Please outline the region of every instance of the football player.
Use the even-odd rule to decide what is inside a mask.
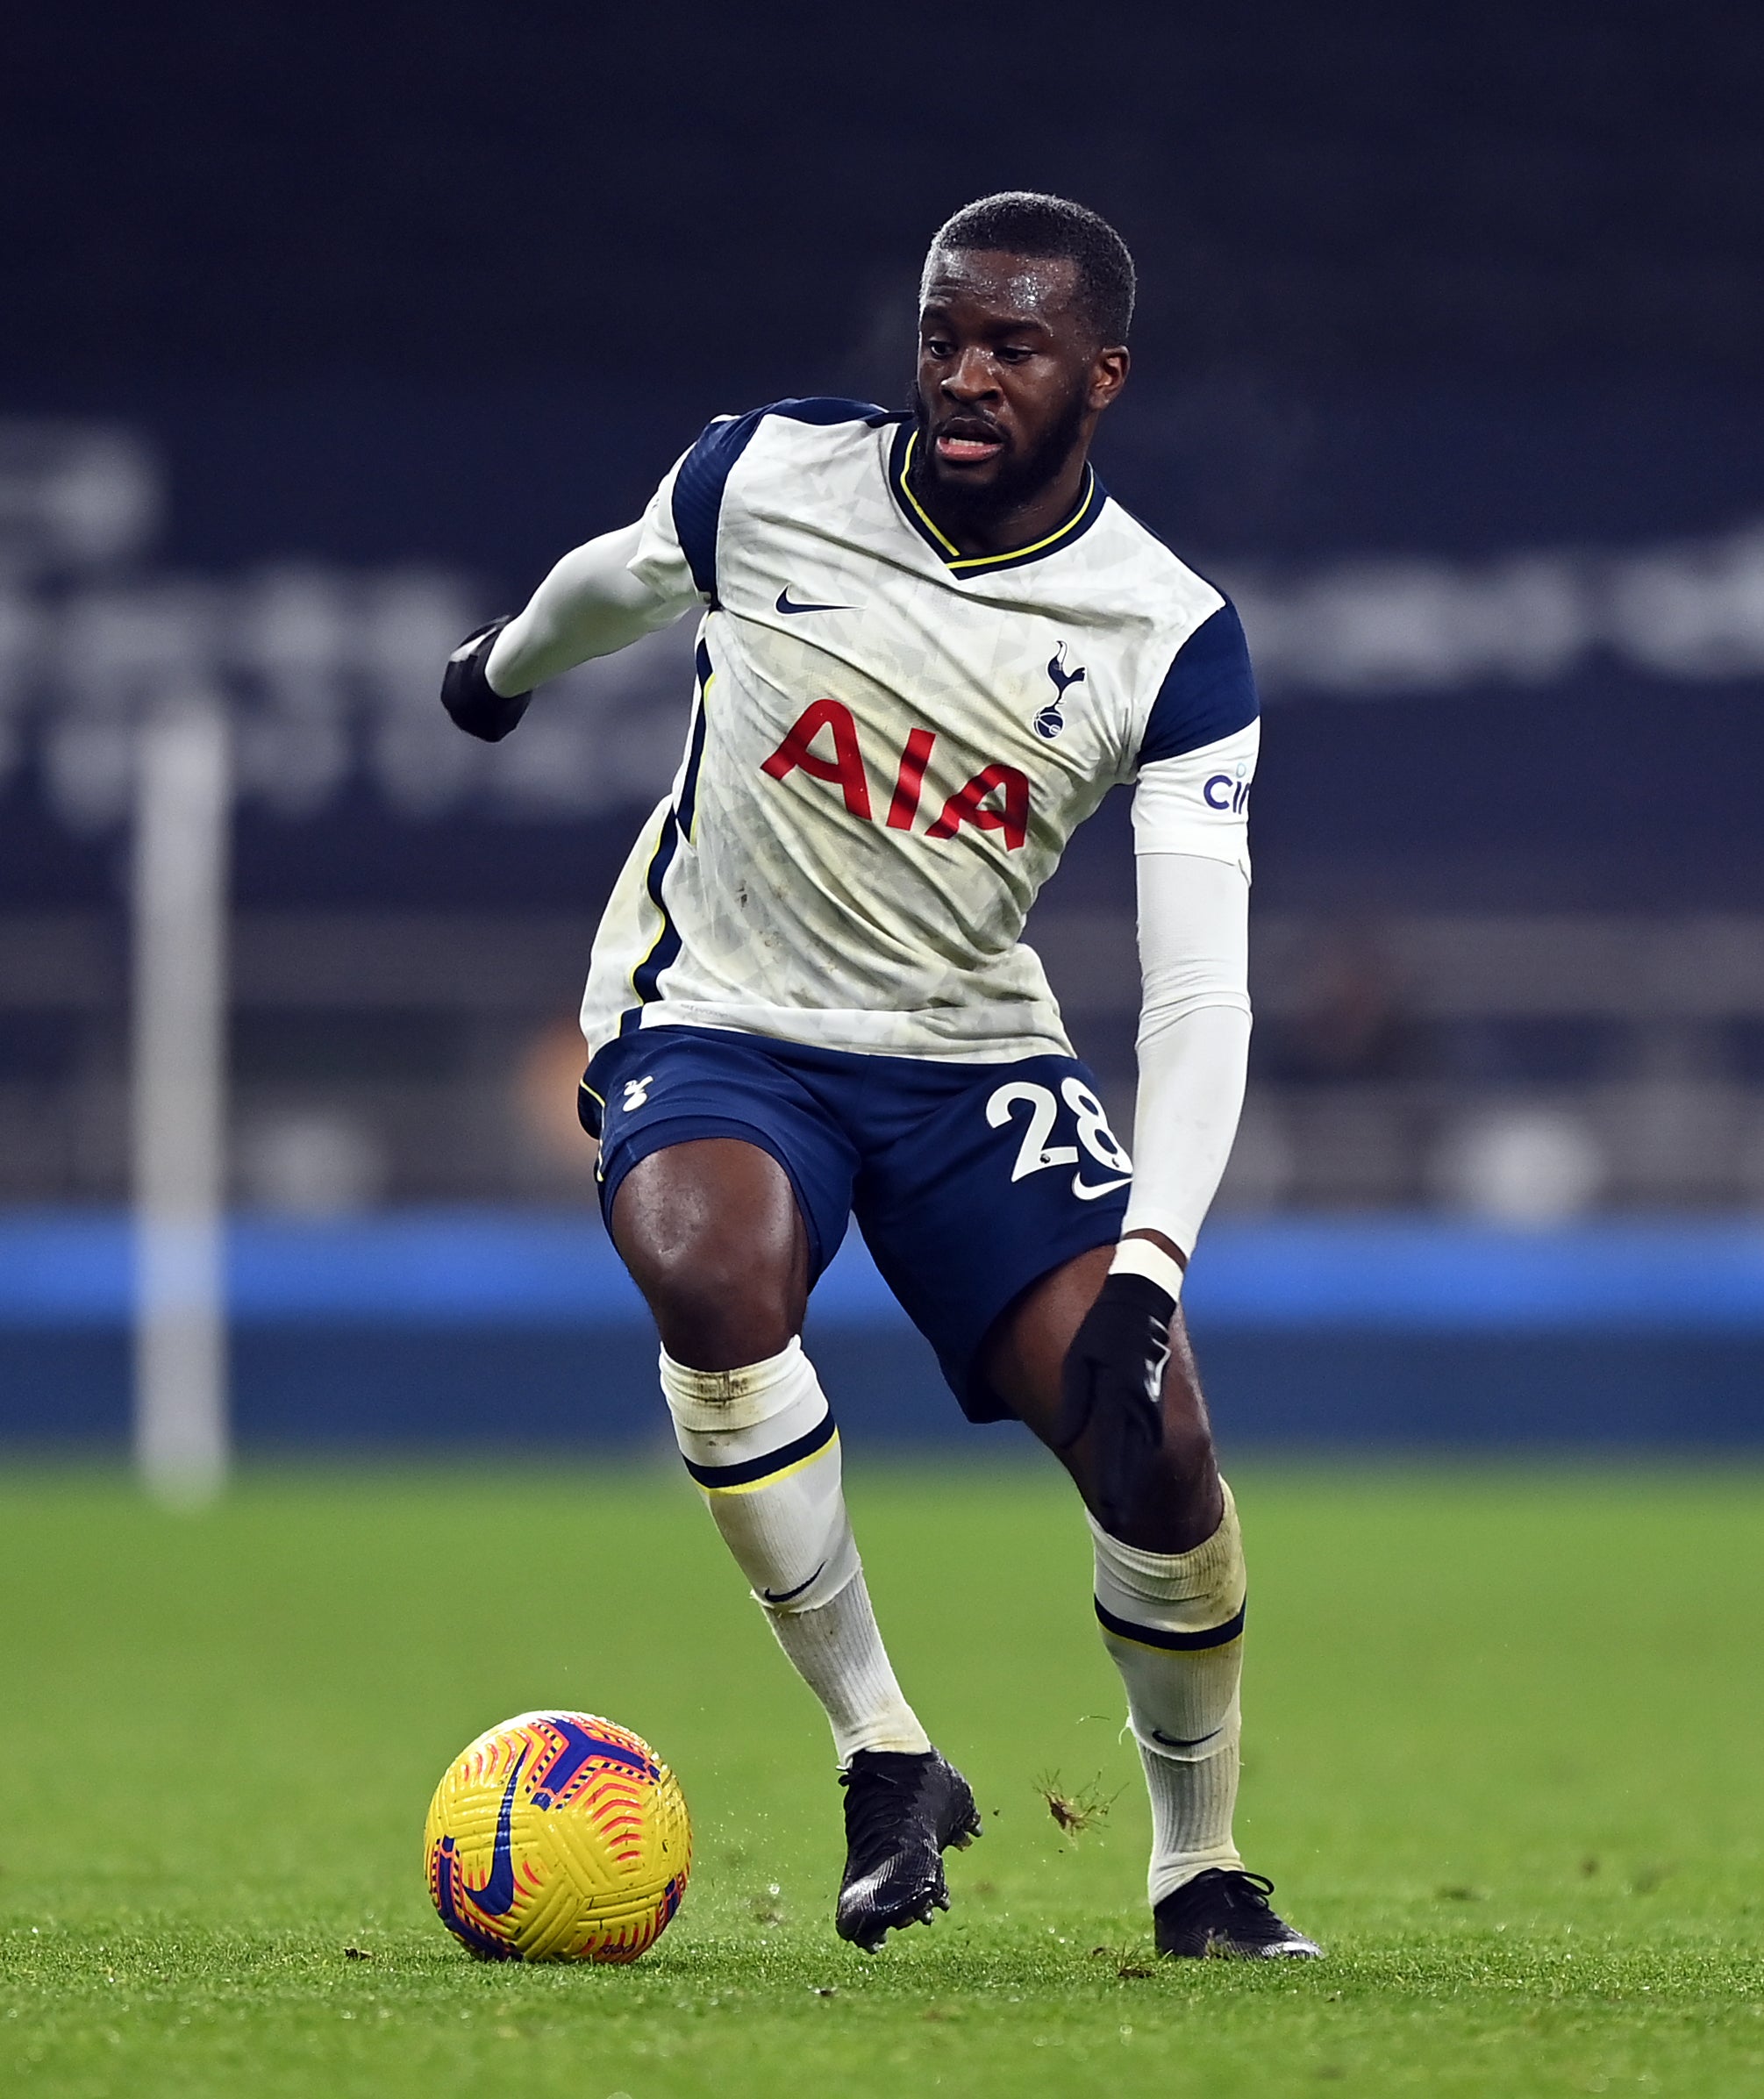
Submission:
[[[1248,1040],[1246,804],[1260,727],[1245,636],[1232,604],[1107,495],[1089,460],[1093,432],[1127,381],[1134,267],[1119,235],[1092,212],[1057,197],[1009,192],[968,205],[937,232],[924,268],[912,408],[794,399],[711,424],[669,472],[641,520],[567,553],[522,612],[468,637],[446,668],[443,700],[461,727],[492,741],[513,729],[539,682],[695,611],[696,683],[682,763],[618,877],[596,940],[582,1017],[590,1057],[581,1097],[611,1235],[657,1320],[662,1388],[685,1464],[784,1651],[827,1712],[840,1768],[848,1850],[836,1929],[863,1949],[948,1903],[940,1853],[980,1833],[970,1788],[932,1744],[896,1679],[873,1613],[842,1493],[839,1437],[800,1334],[809,1296],[854,1216],[882,1275],[932,1347],[970,1419],[1020,1418],[1066,1465],[1089,1517],[1100,1634],[1122,1677],[1153,1810],[1149,1894],[1161,1953],[1272,1957],[1319,1951],[1277,1915],[1232,1843],[1246,1576],[1236,1507],[1220,1473],[1179,1304],[1185,1267],[1235,1134]],[[1118,782],[1133,782],[1143,1003],[1133,1167],[1069,1042],[1037,956],[1019,940],[1028,910],[1076,825]]]

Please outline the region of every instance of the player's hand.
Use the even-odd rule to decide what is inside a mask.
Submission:
[[[513,617],[506,614],[469,635],[450,656],[443,675],[441,702],[456,725],[470,735],[488,742],[496,742],[511,732],[523,717],[532,696],[531,691],[507,696],[497,694],[489,684],[484,668],[497,637]]]
[[[1110,1273],[1068,1349],[1063,1369],[1061,1405],[1055,1447],[1063,1452],[1087,1439],[1099,1522],[1112,1535],[1121,1535],[1145,1490],[1147,1461],[1162,1446],[1161,1393],[1176,1300],[1149,1277],[1130,1273]]]

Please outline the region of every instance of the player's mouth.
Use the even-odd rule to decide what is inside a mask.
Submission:
[[[978,418],[965,417],[953,419],[939,429],[933,442],[938,459],[953,466],[962,467],[982,464],[1002,454],[1007,446],[1003,434],[993,425]]]

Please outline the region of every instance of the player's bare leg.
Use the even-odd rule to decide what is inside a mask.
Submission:
[[[1246,1872],[1231,1836],[1239,1767],[1239,1700],[1245,1595],[1242,1551],[1234,1504],[1217,1467],[1210,1423],[1178,1303],[1168,1312],[1168,1346],[1155,1414],[1142,1393],[1143,1417],[1115,1418],[1103,1403],[1074,1420],[1074,1359],[1099,1346],[1097,1324],[1112,1309],[1097,1303],[1115,1250],[1105,1246],[1063,1265],[1025,1292],[989,1335],[983,1365],[989,1382],[1066,1464],[1088,1508],[1096,1553],[1096,1607],[1104,1640],[1123,1676],[1153,1803],[1154,1839],[1148,1885],[1161,1953],[1314,1956],[1320,1949],[1275,1916],[1267,1901],[1272,1884]],[[1143,1366],[1155,1378],[1155,1357]]]
[[[835,1924],[842,1937],[874,1951],[891,1928],[924,1921],[949,1903],[939,1853],[979,1834],[979,1818],[965,1780],[937,1753],[900,1690],[876,1627],[842,1494],[839,1443],[812,1367],[799,1345],[809,1288],[808,1239],[789,1178],[766,1150],[735,1139],[698,1139],[653,1153],[628,1173],[612,1206],[614,1243],[652,1308],[662,1342],[661,1376],[681,1453],[785,1653],[826,1710],[841,1767],[848,1850]]]
[[[776,1355],[800,1334],[809,1297],[808,1238],[788,1177],[769,1153],[755,1146],[729,1139],[703,1139],[655,1151],[631,1171],[619,1189],[611,1221],[613,1240],[654,1317],[664,1351],[682,1366],[706,1372],[730,1372]]]
[[[1062,1448],[1060,1431],[1064,1367],[1073,1340],[1097,1298],[1115,1249],[1103,1246],[1067,1263],[1034,1284],[1002,1318],[987,1343],[986,1380],[1041,1439],[1057,1451],[1093,1515],[1102,1513],[1101,1453],[1094,1424]],[[1223,1484],[1218,1471],[1210,1423],[1180,1312],[1171,1329],[1171,1359],[1164,1377],[1161,1399],[1161,1441],[1133,1474],[1128,1505],[1114,1519],[1123,1543],[1151,1552],[1182,1554],[1217,1532],[1225,1510]]]

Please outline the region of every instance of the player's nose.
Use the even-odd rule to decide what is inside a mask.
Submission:
[[[978,346],[962,350],[950,371],[945,375],[941,383],[943,391],[952,398],[967,402],[978,400],[998,394],[996,367],[986,351]]]

